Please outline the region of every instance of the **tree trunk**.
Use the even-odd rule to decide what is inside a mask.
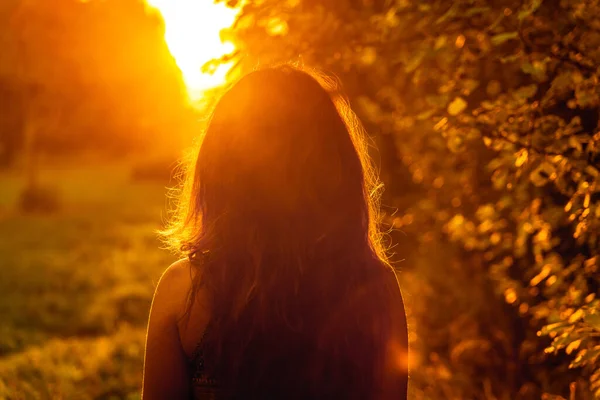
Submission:
[[[24,125],[24,150],[25,162],[26,184],[26,189],[35,189],[38,185],[38,155],[36,149],[36,137],[37,129],[36,122],[32,115],[28,115]]]

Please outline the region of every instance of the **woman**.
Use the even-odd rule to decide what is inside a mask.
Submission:
[[[403,304],[396,277],[385,256],[377,226],[377,195],[380,188],[369,160],[361,129],[345,101],[333,89],[330,82],[288,65],[251,72],[230,88],[216,105],[180,199],[178,211],[167,234],[168,242],[186,257],[168,268],[157,286],[149,322],[144,370],[143,399],[205,398],[231,399],[405,399],[407,395],[407,330]]]

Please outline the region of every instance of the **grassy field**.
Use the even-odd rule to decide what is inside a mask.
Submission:
[[[51,215],[21,215],[14,210],[23,181],[18,176],[6,173],[0,176],[0,346],[0,399],[44,399],[139,398],[145,329],[153,288],[163,270],[174,258],[160,247],[156,231],[165,215],[165,185],[131,181],[127,168],[120,166],[74,169],[43,170],[43,181],[58,191],[61,201],[61,210]]]
[[[174,260],[174,256],[162,249],[156,231],[161,225],[167,208],[164,183],[133,181],[128,165],[75,168],[43,169],[42,183],[56,190],[59,195],[61,207],[58,212],[48,215],[27,215],[17,212],[17,205],[24,179],[12,173],[0,173],[0,352],[0,399],[139,399],[146,323],[154,287],[162,271]]]

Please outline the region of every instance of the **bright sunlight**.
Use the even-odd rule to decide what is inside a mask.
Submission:
[[[147,0],[148,4],[160,12],[165,23],[165,40],[183,76],[190,100],[195,101],[202,99],[206,90],[216,87],[225,83],[227,74],[232,67],[233,63],[224,63],[210,71],[203,72],[202,67],[208,62],[233,52],[235,48],[232,43],[222,41],[220,34],[222,30],[231,26],[236,19],[239,9],[228,8],[224,3],[216,3],[212,0]]]

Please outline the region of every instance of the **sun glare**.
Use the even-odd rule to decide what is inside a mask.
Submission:
[[[165,40],[174,59],[182,73],[190,100],[195,101],[202,99],[206,90],[216,87],[225,83],[227,74],[232,67],[232,63],[223,63],[210,72],[203,72],[202,67],[211,60],[217,59],[234,51],[236,47],[231,43],[222,41],[220,34],[222,30],[231,26],[236,19],[239,9],[228,8],[224,3],[214,3],[214,0],[146,0],[148,5],[160,12],[165,24]]]

